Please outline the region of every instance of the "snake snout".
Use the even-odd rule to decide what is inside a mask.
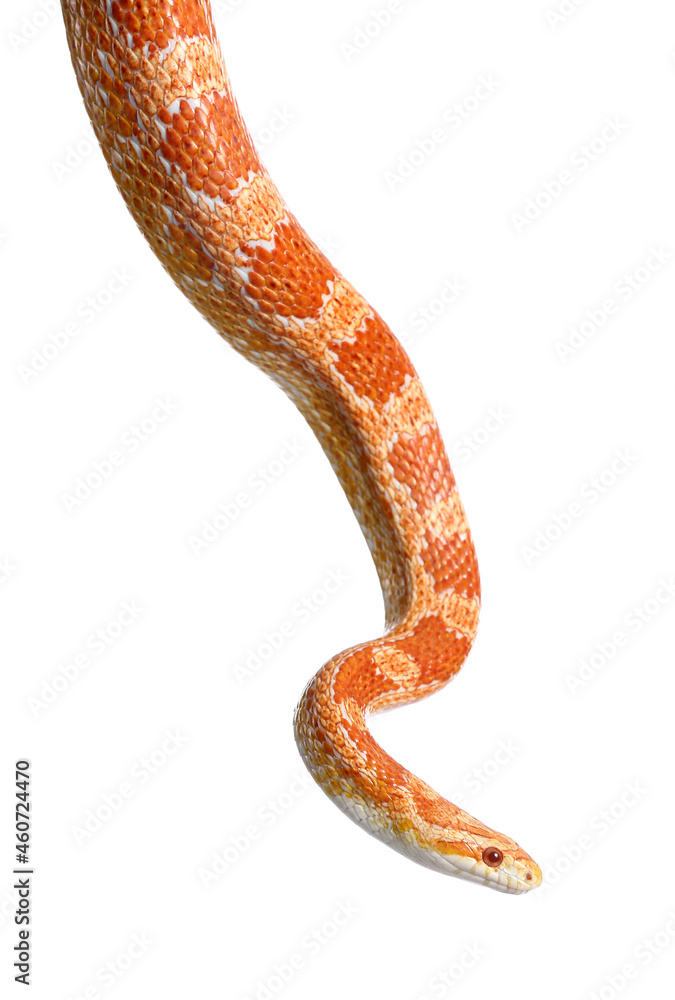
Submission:
[[[532,889],[537,887],[541,884],[543,877],[541,870],[537,864],[533,862],[529,862],[527,867],[522,877],[525,883],[527,889]]]

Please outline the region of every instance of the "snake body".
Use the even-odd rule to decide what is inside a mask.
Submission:
[[[142,233],[178,287],[229,344],[274,380],[302,412],[329,458],[364,533],[378,571],[386,609],[386,634],[333,656],[308,683],[295,712],[295,735],[302,757],[318,785],[358,826],[425,867],[517,894],[540,884],[541,870],[514,841],[477,821],[400,765],[379,746],[367,728],[368,715],[426,697],[443,687],[459,671],[476,633],[480,596],[479,575],[469,528],[432,409],[409,357],[383,320],[330,263],[291,214],[260,161],[233,96],[217,40],[208,0],[62,0],[68,43],[83,99],[112,175]]]

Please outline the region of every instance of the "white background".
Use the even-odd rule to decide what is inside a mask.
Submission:
[[[307,679],[333,653],[382,629],[382,602],[366,546],[326,460],[293,407],[273,385],[222,343],[167,279],[126,212],[88,131],[56,4],[24,0],[3,6],[1,23],[3,120],[1,273],[3,281],[1,612],[3,658],[1,740],[0,977],[12,978],[13,762],[27,756],[33,766],[34,998],[57,1000],[79,997],[388,998],[516,996],[520,998],[671,997],[675,952],[672,767],[673,625],[673,353],[675,12],[666,0],[587,0],[553,23],[560,0],[405,0],[375,36],[357,35],[385,3],[244,0],[216,12],[221,42],[242,110],[290,207],[348,277],[408,342],[444,433],[477,546],[485,594],[479,639],[460,678],[437,697],[374,721],[375,736],[403,763],[526,848],[546,870],[546,886],[522,898],[501,895],[418,868],[359,832],[305,778],[290,727],[293,707]],[[174,410],[89,498],[69,511],[64,499],[153,409],[160,398]],[[454,103],[473,111],[394,191],[385,175],[436,129]],[[198,556],[188,540],[243,490],[253,502]],[[241,683],[234,671],[288,620],[294,633]],[[99,655],[87,643],[98,628],[113,625],[125,601],[143,610]],[[287,441],[303,451],[262,493],[249,478],[283,453]],[[94,833],[81,833],[88,819],[126,782],[133,794]],[[617,134],[584,170],[582,148],[600,135],[610,118]],[[573,179],[547,206],[543,188],[566,169]],[[466,289],[452,305],[434,303],[448,278]],[[559,355],[589,309],[593,315],[577,350]],[[85,652],[90,664],[66,683],[61,669]],[[74,321],[80,332],[55,352],[50,339]],[[330,570],[347,578],[332,596],[322,590]],[[481,77],[494,81],[487,100],[472,99]],[[112,297],[105,290],[117,270],[128,283]],[[90,323],[82,316],[91,295],[100,310]],[[161,748],[170,732],[181,745],[168,757]],[[307,598],[316,610],[300,619],[295,603]],[[569,682],[593,656],[585,683]],[[619,306],[612,316],[597,312],[610,297]],[[218,854],[221,874],[203,883]],[[517,225],[529,199],[532,221]],[[637,273],[635,294],[619,291]]]

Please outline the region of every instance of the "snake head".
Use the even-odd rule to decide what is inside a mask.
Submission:
[[[430,845],[438,862],[438,868],[451,875],[473,881],[505,893],[519,894],[539,886],[542,881],[542,870],[516,842],[485,827],[478,830],[481,825],[467,816],[472,822],[454,835],[452,841],[440,840]]]
[[[484,847],[478,859],[473,861],[477,866],[477,874],[492,888],[514,894],[521,893],[540,886],[542,879],[542,872],[538,865],[516,844],[504,850],[501,846],[496,846],[492,837],[492,843]]]

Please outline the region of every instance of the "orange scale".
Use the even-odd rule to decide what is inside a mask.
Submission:
[[[146,15],[146,19],[149,26],[156,30],[161,29],[164,24],[164,18],[157,10],[149,9]]]
[[[211,273],[214,269],[215,263],[201,248],[198,252],[198,261],[203,270],[208,273],[210,278]]]
[[[188,127],[187,123],[181,115],[174,112],[172,125],[172,129],[167,131],[174,131],[179,135],[185,136],[188,131]]]
[[[104,118],[105,126],[113,132],[117,132],[117,120],[113,114],[112,114],[106,109],[104,113]]]
[[[174,225],[173,223],[169,222],[167,226],[169,238],[173,240],[176,244],[181,244],[184,242],[185,236],[184,232]]]
[[[118,96],[114,93],[110,93],[108,97],[108,111],[113,114],[118,115],[121,113],[123,105]]]
[[[181,117],[187,122],[193,123],[194,119],[194,112],[192,108],[188,102],[183,98],[180,102],[179,108]]]
[[[210,281],[212,278],[212,272],[207,268],[203,266],[198,266],[195,270],[197,277],[204,281]]]
[[[207,171],[213,162],[213,153],[211,149],[202,143],[198,148],[198,155],[201,161],[205,164]]]
[[[273,259],[272,259],[269,265],[269,275],[282,279],[285,273],[284,269]],[[288,275],[287,281],[292,283],[292,279]]]
[[[267,249],[259,245],[256,249],[256,256],[260,262],[268,264],[272,261],[273,257],[271,252]]]
[[[184,120],[188,123],[187,133],[191,139],[198,143],[203,145],[206,141],[204,130],[192,119],[188,119],[187,116],[183,115]]]
[[[174,149],[168,145],[165,141],[161,141],[159,149],[162,157],[170,162],[175,162],[176,158],[176,154]]]
[[[214,183],[219,187],[224,185],[225,178],[223,173],[218,168],[214,163],[209,168],[208,172],[209,176]]]
[[[113,37],[111,41],[111,50],[121,73],[125,72],[126,68],[127,54],[127,50],[118,37]]]
[[[120,100],[125,100],[127,95],[127,88],[117,76],[115,76],[113,86],[111,93],[115,94]],[[114,62],[114,60],[109,60],[109,62]]]
[[[192,266],[196,269],[199,264],[199,256],[194,250],[187,246],[183,244],[181,256],[184,261],[189,261]]]
[[[114,81],[107,72],[103,71],[101,73],[100,82],[101,88],[107,93],[105,94],[112,92],[114,89]],[[98,94],[97,97],[101,97]]]
[[[191,230],[186,230],[184,234],[184,240],[186,244],[191,246],[193,249],[198,250],[201,248],[201,242],[197,235],[190,231]]]
[[[311,304],[310,299],[305,295],[302,294],[295,297],[294,302],[294,310],[298,318],[306,318],[308,312],[309,312]]]
[[[196,268],[186,259],[181,255],[181,269],[186,272],[190,276],[196,276]]]

